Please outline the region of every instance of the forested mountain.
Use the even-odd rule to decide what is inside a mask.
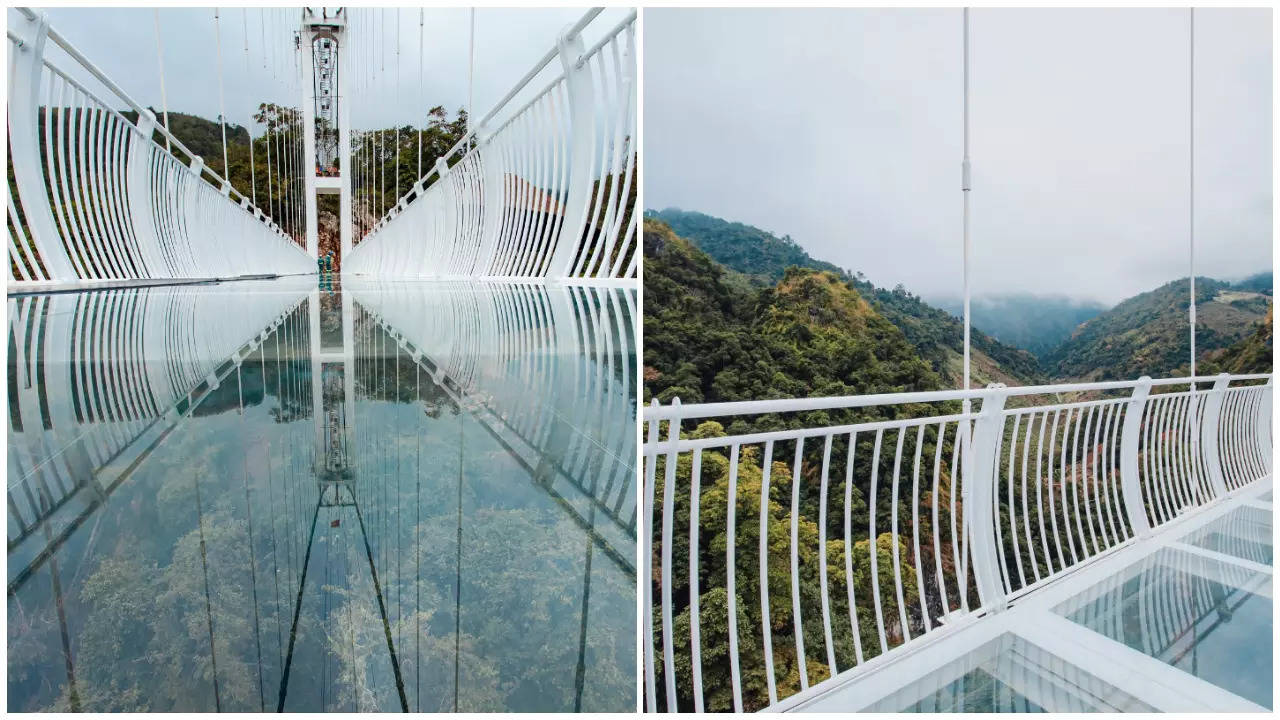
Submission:
[[[1224,372],[1235,374],[1246,374],[1272,371],[1273,341],[1273,305],[1254,332],[1230,347],[1208,353],[1205,362],[1197,368],[1197,374],[1213,374]]]
[[[1146,374],[1154,377],[1167,376],[1187,364],[1190,348],[1188,328],[1189,282],[1184,278],[1130,298],[1080,326],[1069,340],[1045,356],[1045,364],[1056,377],[1090,380],[1129,379]],[[1258,331],[1258,323],[1268,316],[1271,298],[1261,293],[1235,289],[1232,284],[1207,278],[1196,277],[1198,359],[1204,359],[1241,341]]]
[[[878,313],[851,285],[833,273],[794,267],[786,271],[776,287],[757,289],[733,279],[732,274],[661,222],[646,219],[644,226],[645,298],[645,400],[655,396],[665,403],[678,396],[683,402],[744,400],[819,395],[835,395],[937,389],[943,386],[943,380],[924,362],[900,330]]]
[[[1004,344],[1027,350],[1042,359],[1068,339],[1079,325],[1107,310],[1107,306],[1100,303],[1058,296],[1040,296],[1028,294],[1005,295],[980,297],[971,299],[972,326],[979,328]],[[936,305],[959,317],[963,314],[963,300],[956,298],[934,300]]]
[[[959,386],[962,377],[963,327],[960,319],[941,309],[930,305],[900,286],[891,290],[877,287],[857,273],[811,257],[788,236],[780,238],[764,230],[695,212],[668,209],[660,211],[648,210],[645,217],[661,220],[676,234],[694,244],[713,260],[742,275],[729,275],[728,283],[744,286],[766,287],[782,279],[790,266],[833,273],[859,293],[878,314],[898,328],[916,351],[942,379],[945,387]],[[1029,352],[1001,343],[975,328],[972,333],[973,353],[972,383],[980,388],[990,382],[1029,384],[1043,380],[1036,358]],[[651,303],[650,276],[646,274],[646,303]]]

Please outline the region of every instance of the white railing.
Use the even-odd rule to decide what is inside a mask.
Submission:
[[[691,405],[653,403],[644,411],[642,527],[643,571],[645,699],[648,709],[749,710],[775,706],[801,691],[901,648],[967,615],[992,612],[1081,564],[1151,533],[1152,529],[1271,474],[1271,375],[1217,376],[1050,386]]]
[[[305,252],[270,219],[157,122],[153,114],[131,98],[50,26],[45,15],[21,8],[10,14],[8,68],[8,133],[12,179],[7,210],[11,288],[90,285],[122,280],[212,278],[314,272],[314,265]],[[152,139],[155,133],[190,159],[186,163]],[[138,115],[135,123],[117,108],[122,104]],[[90,88],[91,82],[107,88],[107,98]],[[58,47],[68,60],[54,59],[51,45]]]
[[[637,111],[636,14],[634,10],[590,48],[584,48],[581,31],[599,14],[596,8],[563,33],[556,44],[494,108],[388,211],[358,243],[343,264],[344,272],[389,277],[535,277],[589,279],[636,278],[639,259],[636,249],[639,219],[634,210]],[[563,71],[525,104],[515,109],[507,105],[557,57]],[[359,165],[360,140],[353,147]]]

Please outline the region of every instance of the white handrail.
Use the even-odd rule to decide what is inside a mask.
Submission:
[[[1201,508],[1271,474],[1271,374],[1225,375],[1035,386],[718,403],[650,405],[643,410],[641,558],[646,612],[643,634],[646,707],[651,709],[765,709],[837,673],[857,672],[873,658],[896,653],[966,614],[992,613],[1095,557],[1114,552],[1188,512]],[[765,676],[769,688],[747,689],[740,680],[748,673]],[[710,634],[704,625],[709,612],[716,621]],[[795,414],[818,411],[821,421]],[[709,686],[712,672],[724,685]]]
[[[10,282],[15,289],[85,286],[101,282],[193,278],[226,278],[253,275],[310,273],[315,269],[307,254],[270,219],[190,150],[48,23],[47,17],[28,8],[16,8],[26,26],[9,30],[9,78],[10,156],[17,189],[8,209]],[[138,116],[133,122],[46,56],[48,42],[60,47],[82,72],[94,78]],[[152,138],[157,132],[191,159],[185,163]]]
[[[563,32],[554,47],[402,197],[358,241],[343,265],[344,272],[378,276],[459,277],[539,277],[586,280],[631,280],[638,276],[638,222],[630,195],[636,176],[637,77],[634,10],[587,50],[580,34],[601,11],[596,7]],[[563,72],[495,128],[491,123],[558,56]]]

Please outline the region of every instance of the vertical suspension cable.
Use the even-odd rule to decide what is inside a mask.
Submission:
[[[399,93],[402,86],[400,81],[401,63],[400,43],[401,29],[401,10],[397,6],[395,27],[396,33],[396,77],[395,92]],[[395,145],[395,189],[393,195],[397,202],[401,196],[400,189],[400,162],[399,125],[398,120],[395,125],[394,139]]]
[[[418,88],[420,92],[423,92],[424,38],[423,32],[424,22],[424,8],[420,7],[419,30],[419,59]],[[419,182],[423,176],[422,165],[422,141],[423,131],[422,127],[417,127],[417,146],[418,144],[417,173],[416,178]],[[422,94],[423,106],[425,109],[425,93]]]
[[[971,357],[970,259],[971,253],[970,222],[970,197],[971,185],[969,123],[969,7],[963,8],[963,157],[962,161],[963,237],[963,389],[967,391],[970,387]],[[965,413],[970,411],[971,402],[966,398],[963,403]]]
[[[249,143],[249,151],[251,182],[251,200],[256,210],[257,206],[256,193],[256,173],[254,151],[254,140],[252,134],[253,126],[257,123],[251,110],[247,131]],[[246,78],[251,77],[249,48],[249,39],[247,25],[247,8],[243,8],[242,13],[244,40],[244,47],[246,71]]]
[[[220,26],[219,11],[215,7],[214,14],[216,57],[219,93],[219,117],[221,132],[223,163],[223,173],[224,179],[230,186],[231,182],[228,160],[227,146],[224,90],[220,35]]]
[[[153,15],[157,46],[157,52],[162,108],[164,127],[167,133],[170,129],[164,71],[163,50],[158,8],[153,10]],[[166,133],[165,142],[166,151],[172,153],[171,142]]]
[[[474,51],[475,47],[474,39],[475,21],[475,8],[471,7],[470,13],[469,50],[468,75],[468,85],[467,116],[465,130],[467,139],[467,151],[469,152],[472,146],[471,136],[473,108]]]
[[[1194,7],[1189,9],[1189,149],[1189,268],[1190,272],[1189,283],[1190,376],[1195,378],[1197,365],[1196,350],[1196,312],[1194,223],[1195,219],[1194,207],[1195,143],[1194,105],[1195,93],[1194,71],[1195,67],[1194,44],[1195,40]],[[1194,393],[1195,387],[1194,381],[1190,387]]]

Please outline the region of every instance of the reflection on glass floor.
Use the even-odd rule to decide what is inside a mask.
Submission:
[[[1271,576],[1168,547],[1068,600],[1054,610],[1072,621],[1263,706],[1270,707],[1272,689]]]
[[[561,710],[629,711],[635,704],[634,290],[495,284],[399,283],[316,290],[315,282],[283,280],[19,297],[9,299],[8,710],[340,711]]]
[[[1005,712],[1087,712],[1152,711],[1150,707],[1093,676],[1011,633],[1006,633],[947,665],[941,670],[905,687],[864,709],[871,712],[955,712],[978,713]]]
[[[1272,530],[1273,526],[1271,512],[1255,506],[1243,506],[1234,509],[1225,515],[1186,535],[1182,541],[1195,546],[1265,565],[1273,565]]]

